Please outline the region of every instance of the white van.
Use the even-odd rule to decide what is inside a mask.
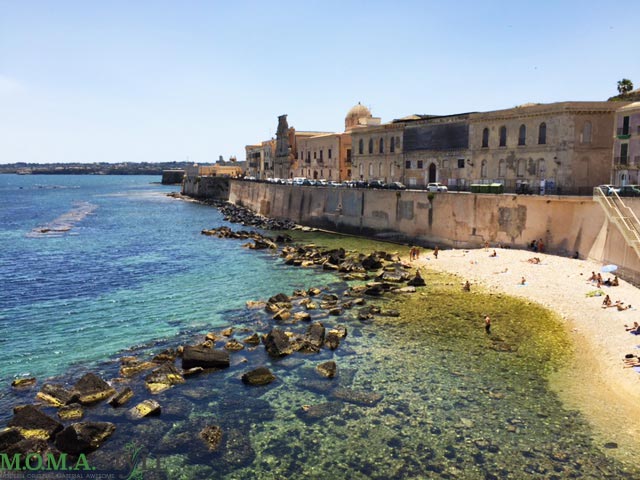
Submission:
[[[306,180],[306,178],[304,177],[294,177],[293,180],[293,185],[303,185],[304,180]]]

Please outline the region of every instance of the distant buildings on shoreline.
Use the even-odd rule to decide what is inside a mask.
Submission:
[[[287,115],[279,116],[276,138],[245,146],[247,175],[257,179],[302,177],[340,182],[350,180],[401,182],[412,188],[421,188],[432,182],[441,182],[453,190],[468,190],[472,184],[502,184],[505,191],[543,193],[590,194],[594,186],[601,184],[628,184],[640,182],[640,103],[603,101],[599,102],[561,102],[549,104],[527,104],[508,109],[486,112],[473,112],[450,115],[412,115],[383,123],[360,103],[351,108],[345,116],[345,132],[298,131],[288,124]]]

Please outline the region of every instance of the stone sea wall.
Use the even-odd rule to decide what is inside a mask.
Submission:
[[[183,181],[181,194],[197,199],[220,200],[229,200],[229,179],[224,177],[198,176],[194,176],[186,175]]]
[[[640,261],[636,253],[626,245],[615,225],[610,224],[599,204],[587,197],[471,194],[465,193],[430,194],[423,191],[403,191],[292,186],[230,180],[229,201],[249,208],[260,214],[275,218],[288,218],[302,225],[396,241],[408,242],[426,246],[465,248],[480,247],[487,241],[493,246],[524,248],[534,239],[542,239],[548,252],[572,256],[577,250],[581,256],[620,266],[625,278],[640,283]],[[627,204],[637,211],[640,207],[640,200],[630,199]]]

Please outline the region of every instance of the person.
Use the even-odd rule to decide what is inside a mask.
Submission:
[[[628,354],[623,361],[625,365],[623,365],[623,368],[627,368],[640,366],[640,357],[635,356],[631,354]]]
[[[594,271],[592,271],[592,273],[591,277],[587,280],[592,282],[597,281],[597,277]]]
[[[580,252],[576,251],[573,256],[573,259],[579,259],[579,253]]]
[[[485,326],[485,330],[487,334],[489,334],[491,333],[490,328],[491,330],[491,320],[489,315],[486,315],[484,320]]]
[[[438,257],[439,249],[440,248],[436,245],[434,249],[433,254],[436,260]]]
[[[484,244],[485,251],[488,251],[489,247],[489,242],[487,241],[485,241]]]
[[[415,248],[414,257],[417,261],[419,258],[419,256],[420,252],[419,247],[415,246],[417,247],[413,247]]]
[[[539,257],[532,257],[527,260],[528,263],[536,264],[540,264],[541,261]]]
[[[490,254],[490,257],[497,257],[497,253],[496,250],[493,250],[492,254]]]
[[[636,320],[633,325],[632,327],[628,327],[625,323],[625,330],[631,333],[638,334],[640,333],[640,326]]]
[[[602,303],[604,309],[605,308],[610,307],[612,303],[612,302],[609,295],[606,295]]]
[[[530,246],[531,249],[535,252],[539,251],[538,250],[537,240],[534,239],[531,243]]]
[[[471,292],[470,291],[471,286],[469,281],[467,280],[463,286],[463,291],[467,292]]]
[[[521,279],[520,285],[526,285],[526,280],[524,276]]]
[[[413,261],[415,257],[415,247],[413,246],[412,245],[409,252],[410,256],[410,261]]]
[[[611,286],[619,286],[619,281],[617,275],[615,275],[613,280],[611,282]]]
[[[541,238],[540,240],[539,238],[537,246],[537,251],[540,253],[544,253],[544,244]]]
[[[623,302],[616,302],[616,306],[618,311],[621,311],[632,308],[632,304],[631,306],[630,304],[625,306]]]

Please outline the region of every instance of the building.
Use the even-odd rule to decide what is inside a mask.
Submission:
[[[640,183],[640,102],[634,102],[618,109],[615,114],[614,126],[613,155],[613,169],[611,183],[618,185],[636,185]]]
[[[273,161],[276,143],[275,139],[264,141],[259,144],[245,146],[247,169],[247,175],[254,177],[257,179],[265,179],[273,177],[273,169],[274,165]]]
[[[501,183],[507,191],[542,193],[590,194],[595,185],[609,183],[611,175],[611,154],[613,143],[611,132],[615,111],[621,104],[617,102],[561,102],[549,104],[528,104],[506,110],[469,114],[469,157],[457,166],[466,173],[459,175],[469,183]]]

